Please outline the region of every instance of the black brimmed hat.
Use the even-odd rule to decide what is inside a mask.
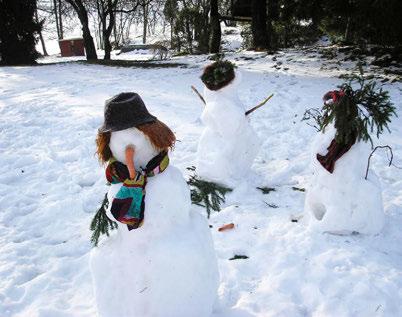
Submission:
[[[143,124],[154,122],[157,120],[155,116],[151,115],[148,111],[142,99],[137,93],[131,92],[124,92],[113,97],[105,102],[104,117],[104,125],[98,130],[101,132],[107,132],[118,131],[139,126]]]

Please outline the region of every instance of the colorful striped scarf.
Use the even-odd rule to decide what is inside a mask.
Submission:
[[[111,212],[115,219],[120,222],[126,224],[129,230],[135,229],[142,225],[144,219],[145,201],[145,189],[148,177],[152,177],[163,172],[168,167],[169,161],[168,153],[163,151],[149,161],[145,168],[137,171],[135,179],[130,179],[127,166],[113,158],[110,160],[106,169],[106,178],[109,183],[113,184],[124,183],[111,203]]]

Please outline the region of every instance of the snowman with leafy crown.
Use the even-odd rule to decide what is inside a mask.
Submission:
[[[369,159],[372,153],[372,139],[370,133],[376,131],[377,138],[388,127],[391,117],[395,113],[395,109],[389,99],[388,92],[377,88],[375,82],[366,83],[361,69],[360,76],[356,75],[349,76],[348,81],[341,85],[339,90],[330,91],[323,96],[324,105],[321,110],[306,111],[305,119],[314,118],[319,131],[312,145],[311,166],[312,172],[306,194],[304,222],[313,230],[335,234],[349,234],[353,233],[370,234],[378,234],[383,227],[385,215],[383,208],[382,193],[380,181],[376,174],[369,169]]]
[[[168,154],[175,141],[174,133],[163,123],[149,113],[139,95],[135,93],[121,93],[106,102],[104,124],[99,130],[97,138],[97,153],[101,162],[107,164],[106,175],[110,188],[107,195],[108,207],[105,215],[96,215],[94,219],[101,219],[113,227],[117,225],[117,229],[91,251],[90,264],[99,316],[109,317],[205,317],[210,316],[216,296],[219,278],[216,259],[209,227],[204,217],[190,209],[190,195],[188,187],[180,171],[170,164]]]

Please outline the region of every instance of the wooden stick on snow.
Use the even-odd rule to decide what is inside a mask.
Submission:
[[[262,102],[248,110],[245,113],[246,116],[253,112],[264,105],[265,104],[272,98],[274,94],[272,94],[264,100]],[[197,89],[192,85],[191,87],[192,89],[198,96],[204,104],[205,106],[206,102],[205,99],[203,97]]]

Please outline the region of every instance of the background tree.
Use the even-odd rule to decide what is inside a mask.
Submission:
[[[342,0],[336,1],[324,0],[324,17],[322,20],[321,26],[324,32],[329,34],[336,40],[360,45],[373,44],[400,46],[402,41],[402,20],[400,16],[402,12],[402,2],[397,0],[380,1],[370,0]]]
[[[179,52],[183,50],[191,54],[194,53],[205,53],[209,51],[209,35],[210,29],[209,22],[210,0],[196,0],[192,1],[188,0],[166,0],[164,10],[165,17],[170,23],[172,30],[172,48],[177,49]]]
[[[31,64],[35,63],[38,54],[35,48],[36,40],[35,36],[40,30],[40,24],[35,20],[36,4],[36,0],[0,0],[0,63],[6,65],[10,65]]]
[[[138,1],[128,0],[120,0],[117,4],[115,11],[116,12],[115,17],[115,24],[113,29],[114,45],[115,48],[119,47],[123,44],[130,41],[131,28],[134,21],[135,21],[136,15],[138,9],[139,3]]]
[[[220,17],[218,9],[218,0],[210,0],[210,9],[211,7],[210,15],[211,37],[210,36],[209,49],[210,53],[219,53],[220,49],[221,39],[221,34]]]
[[[102,31],[102,37],[104,45],[103,45],[105,53],[104,58],[106,60],[110,60],[112,47],[110,40],[110,37],[115,26],[115,16],[116,12],[115,11],[119,0],[96,0],[97,11],[101,23]]]
[[[97,60],[97,55],[95,47],[93,38],[90,31],[87,7],[84,4],[83,0],[64,0],[69,4],[70,4],[76,13],[80,21],[82,27],[84,43],[85,48],[86,52],[86,56],[87,60]]]
[[[110,50],[130,41],[133,30],[140,29],[142,34],[138,36],[146,44],[161,27],[170,26],[170,48],[180,53],[196,53],[219,52],[221,39],[220,23],[240,23],[247,48],[263,50],[314,44],[322,35],[328,35],[333,42],[367,47],[371,44],[387,47],[394,46],[396,54],[400,54],[402,39],[402,20],[399,15],[402,10],[402,1],[396,0],[379,1],[375,0],[299,0],[295,1],[277,0],[38,0],[38,17],[37,22],[41,22],[49,34],[49,27],[56,28],[59,39],[74,28],[73,19],[79,18],[82,26],[84,41],[88,59],[97,59],[90,30],[94,32],[99,48],[105,49],[105,59],[110,58]],[[75,12],[73,18],[71,12]]]
[[[48,56],[44,39],[42,33],[42,29],[45,19],[40,19],[38,13],[38,11],[37,0],[36,0],[35,11],[35,22],[40,26],[40,30],[39,28],[38,33],[44,56]]]
[[[261,50],[265,49],[269,47],[267,31],[267,9],[266,0],[252,0],[251,3],[252,15],[252,19],[251,26],[253,38],[253,47],[257,50]]]
[[[53,10],[55,18],[56,29],[57,31],[58,39],[63,39],[64,34],[63,25],[63,18],[64,14],[63,9],[63,2],[60,0],[53,0]]]

